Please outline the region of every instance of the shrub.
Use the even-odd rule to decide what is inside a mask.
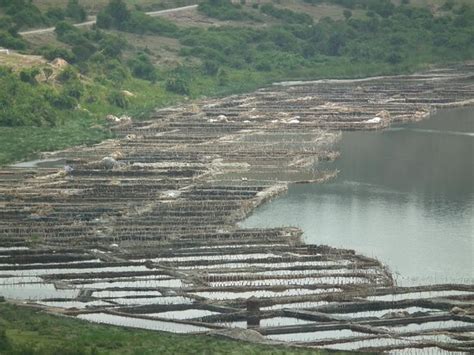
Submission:
[[[179,30],[178,26],[171,22],[165,19],[158,17],[152,17],[144,13],[136,11],[132,11],[128,20],[124,25],[123,29],[129,32],[143,34],[148,33],[152,33],[173,36],[177,34]]]
[[[126,4],[121,0],[110,0],[107,6],[98,14],[97,21],[97,26],[100,28],[108,28],[113,27],[119,29],[125,28],[126,24],[130,17],[130,12],[127,8]]]
[[[40,71],[36,68],[32,68],[34,69],[24,69],[20,71],[20,80],[26,83],[28,83],[34,85],[38,83],[36,79],[36,77],[39,73]]]
[[[6,333],[5,329],[0,329],[0,350],[3,351],[7,351],[11,349],[11,345]],[[4,301],[3,297],[0,297],[2,302]]]
[[[127,63],[131,71],[133,76],[153,82],[157,81],[157,76],[155,68],[151,62],[149,56],[144,53],[140,53],[128,61]]]
[[[50,46],[45,46],[47,47],[42,47],[39,51],[40,54],[48,60],[53,60],[57,58],[61,58],[65,60],[70,63],[74,61],[75,57],[72,51],[68,50],[68,49]]]
[[[391,52],[387,57],[386,61],[391,64],[394,65],[394,64],[398,64],[402,62],[403,58],[400,53],[395,52]]]
[[[440,9],[444,11],[448,11],[452,10],[455,4],[454,0],[447,0],[441,7]]]
[[[54,24],[60,21],[64,21],[66,15],[65,11],[61,8],[57,7],[53,7],[51,8],[50,8],[46,11],[45,16],[48,18],[49,22]]]
[[[212,76],[216,75],[219,69],[219,65],[217,62],[209,60],[207,60],[203,63],[202,70],[204,74]]]
[[[126,40],[118,36],[108,35],[99,41],[100,50],[106,57],[117,58],[121,56],[123,50],[127,44]]]
[[[107,96],[107,101],[111,104],[120,108],[126,109],[129,105],[128,99],[121,91],[113,90],[112,89]]]
[[[130,76],[130,74],[125,67],[121,66],[120,67],[116,67],[108,71],[108,79],[114,83],[120,85],[122,85],[125,80]]]
[[[82,22],[86,20],[87,16],[87,14],[85,10],[78,2],[78,0],[69,0],[65,12],[66,16],[78,22]]]
[[[106,11],[102,11],[97,14],[96,23],[97,27],[105,29],[107,29],[111,28],[114,22],[114,20],[111,15],[105,12]]]
[[[165,86],[168,91],[182,95],[190,95],[190,85],[192,76],[190,72],[187,68],[183,67],[178,67],[173,71],[167,79]]]
[[[69,32],[77,33],[79,30],[71,24],[65,21],[61,21],[57,23],[55,27],[55,32],[59,38],[65,35]]]
[[[8,1],[3,3],[3,5],[6,9],[5,13],[11,17],[15,23],[18,28],[25,27],[39,27],[47,24],[48,20],[41,12],[31,1],[25,0],[17,0],[13,1]]]
[[[3,70],[0,75],[0,86],[2,89],[0,92],[0,126],[55,126],[58,120],[58,114],[51,106],[48,100],[48,91],[43,87],[39,85],[34,87],[28,83],[22,81],[17,74]]]
[[[238,4],[233,4],[228,0],[210,0],[199,3],[198,10],[203,13],[207,16],[221,20],[232,20],[237,21],[252,20],[257,21],[261,20],[258,17],[251,13],[242,9],[242,6]]]
[[[77,100],[79,100],[84,92],[84,88],[82,84],[79,80],[73,80],[64,85],[63,91],[65,95],[73,98]]]
[[[74,97],[68,96],[66,92],[64,90],[60,92],[51,91],[48,92],[47,98],[50,104],[54,107],[58,109],[65,110],[69,110],[75,108],[77,105],[77,101]]]
[[[166,90],[175,93],[182,95],[189,95],[190,91],[189,84],[185,79],[178,76],[170,76],[166,81]]]
[[[224,69],[220,68],[217,75],[218,83],[218,85],[223,86],[227,85],[229,82],[229,77],[228,72]]]
[[[79,61],[84,61],[90,58],[96,51],[97,50],[95,46],[91,43],[85,43],[83,44],[79,44],[72,47],[72,51],[74,55],[75,58]]]
[[[77,71],[71,66],[66,66],[68,67],[65,67],[57,77],[57,78],[60,82],[64,83],[78,79]]]
[[[306,24],[310,25],[314,23],[312,17],[307,14],[293,11],[286,9],[280,9],[271,4],[265,4],[260,7],[260,11],[263,13],[282,20],[287,23]]]
[[[26,49],[27,45],[25,41],[21,38],[14,36],[9,32],[5,31],[0,31],[0,46],[7,48],[21,50]]]

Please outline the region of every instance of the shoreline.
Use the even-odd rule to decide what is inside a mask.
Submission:
[[[48,293],[46,304],[74,302],[84,307],[69,313],[89,315],[91,321],[101,314],[120,316],[129,315],[127,322],[166,321],[160,316],[149,318],[145,314],[203,310],[214,313],[183,321],[172,317],[171,322],[197,327],[201,331],[212,328],[228,329],[223,324],[251,317],[246,298],[254,296],[259,298],[256,314],[263,320],[284,317],[315,320],[329,303],[341,311],[345,302],[364,302],[363,310],[375,305],[391,311],[393,305],[369,298],[417,293],[418,288],[394,288],[392,277],[381,263],[348,250],[302,244],[300,230],[295,228],[239,229],[236,223],[259,205],[281,194],[287,184],[328,178],[331,173],[311,169],[316,162],[337,158],[336,143],[339,129],[383,129],[400,120],[426,117],[437,104],[455,104],[472,99],[467,88],[472,82],[462,82],[435,72],[436,80],[407,82],[395,77],[390,80],[371,79],[352,87],[346,82],[328,82],[276,89],[272,87],[247,94],[156,111],[150,121],[118,125],[113,128],[120,138],[89,147],[75,148],[43,155],[49,159],[64,159],[74,170],[14,168],[0,170],[0,190],[6,195],[2,205],[4,221],[0,226],[3,236],[1,247],[26,246],[30,249],[0,251],[6,264],[0,267],[2,274],[19,271],[20,288],[27,284],[25,273],[37,273],[54,287]],[[444,301],[420,298],[402,303],[405,307],[423,304],[434,310],[453,308],[455,304],[469,309],[474,286],[466,285],[433,286],[427,292],[441,292],[442,297],[455,297]],[[404,322],[427,322],[444,319],[469,323],[470,316],[444,315],[442,319],[427,311],[423,316],[411,315]],[[295,332],[324,331],[322,327],[291,325],[287,328],[272,330],[273,334],[291,334]],[[331,329],[347,329],[338,319],[326,314]],[[365,321],[355,320],[358,325],[350,328],[356,340]],[[59,285],[64,291],[79,292],[72,298],[57,296]],[[269,334],[265,327],[255,327],[261,334]],[[381,334],[372,319],[373,334]],[[88,310],[85,305],[99,302],[95,308]],[[308,346],[325,346],[320,340]],[[396,317],[390,324],[402,324]]]

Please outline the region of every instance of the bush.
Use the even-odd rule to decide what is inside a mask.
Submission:
[[[454,0],[447,0],[441,7],[440,9],[444,11],[451,11],[453,8],[455,4]]]
[[[126,24],[130,17],[130,12],[127,8],[126,4],[121,0],[110,0],[108,4],[98,15],[96,24],[100,28],[109,28],[113,27],[119,29],[125,28]]]
[[[6,333],[5,329],[0,329],[0,351],[7,351],[11,349],[11,345]],[[2,296],[1,298],[3,298]],[[4,299],[3,300],[4,302]]]
[[[118,36],[111,35],[107,35],[99,41],[99,49],[106,57],[113,58],[117,58],[121,56],[123,50],[127,44],[126,40]]]
[[[39,85],[34,86],[21,80],[17,74],[4,70],[0,71],[0,87],[3,87],[0,91],[0,126],[55,126],[58,120],[58,114],[51,105],[48,99],[48,90],[44,87]]]
[[[175,93],[182,95],[189,95],[190,91],[189,84],[186,80],[180,77],[174,76],[170,77],[166,80],[166,90]]]
[[[220,68],[217,75],[218,83],[218,85],[223,86],[227,85],[229,82],[229,77],[228,72],[224,69]]]
[[[402,55],[396,52],[392,52],[392,53],[388,55],[386,61],[391,64],[393,65],[401,63],[403,59]]]
[[[207,75],[213,76],[217,74],[219,69],[219,65],[217,62],[209,60],[206,60],[203,64],[202,69],[203,73]]]
[[[66,15],[65,11],[61,8],[57,7],[51,7],[53,8],[49,8],[46,12],[45,15],[48,19],[50,23],[54,24],[58,22],[66,20],[65,19]]]
[[[69,0],[65,12],[66,16],[78,22],[82,22],[86,20],[87,16],[87,14],[85,10],[78,2],[78,0]]]
[[[74,61],[75,57],[72,51],[68,50],[68,49],[50,46],[45,46],[47,47],[42,47],[39,51],[39,52],[42,56],[48,60],[53,60],[57,58],[61,58],[65,60],[70,63]]]
[[[128,98],[120,91],[115,90],[111,90],[107,96],[107,101],[111,104],[120,108],[125,109],[129,106]]]
[[[258,17],[251,13],[242,9],[242,6],[237,4],[233,4],[228,0],[210,0],[199,3],[198,10],[203,13],[207,16],[221,20],[232,20],[237,21],[252,20],[257,21],[261,20]]]
[[[307,14],[303,13],[296,12],[286,9],[281,9],[277,8],[271,4],[265,4],[260,7],[260,11],[263,13],[282,20],[287,23],[306,24],[310,25],[314,23],[312,17]]]
[[[130,16],[126,23],[124,23],[122,29],[129,32],[142,34],[149,33],[159,34],[163,35],[174,36],[178,33],[179,29],[177,25],[172,22],[162,18],[158,17],[152,17],[144,13],[136,11],[130,12]]]
[[[113,82],[113,83],[118,85],[122,85],[125,80],[130,76],[130,74],[125,67],[121,66],[118,66],[108,71],[108,79]]]
[[[131,71],[133,76],[146,80],[153,82],[157,81],[157,76],[155,68],[151,62],[149,56],[144,53],[140,53],[132,59],[130,59],[127,63]]]
[[[55,27],[55,31],[56,35],[60,38],[70,32],[77,33],[79,32],[79,29],[78,29],[71,24],[65,21],[61,21],[57,23]]]
[[[11,49],[23,50],[26,49],[27,45],[25,41],[22,38],[14,36],[9,32],[5,31],[0,31],[0,46]]]
[[[6,8],[5,13],[11,17],[17,28],[26,27],[38,27],[43,26],[48,24],[48,19],[42,15],[41,11],[30,1],[26,0],[17,0],[13,1],[5,1],[2,5]]]
[[[78,75],[76,70],[71,66],[66,66],[62,71],[57,77],[58,80],[63,83],[70,82],[68,81],[78,80]]]
[[[32,68],[34,69],[24,69],[20,71],[20,80],[26,83],[28,83],[34,85],[38,83],[36,79],[36,77],[39,73],[40,71],[36,68]]]
[[[167,79],[165,84],[166,90],[177,94],[184,95],[190,95],[190,87],[191,77],[192,77],[190,73],[187,69],[183,67],[179,67],[173,71]]]
[[[97,14],[96,23],[96,24],[98,28],[109,29],[111,28],[114,22],[114,20],[111,15],[105,12],[106,11],[102,11]]]
[[[72,51],[76,60],[80,61],[84,61],[90,58],[96,51],[97,50],[95,46],[91,43],[86,43],[82,44],[79,44],[72,47]]]
[[[60,92],[55,92],[57,91],[50,90],[47,95],[47,99],[50,104],[54,107],[58,109],[65,110],[69,110],[75,108],[77,105],[77,101],[74,97],[68,96],[66,92],[64,90]]]
[[[82,84],[79,80],[73,80],[64,85],[63,91],[64,95],[71,97],[77,100],[79,100],[84,92],[84,88]]]

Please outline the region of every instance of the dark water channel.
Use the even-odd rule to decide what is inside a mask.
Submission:
[[[241,225],[245,227],[265,227],[287,225],[300,226],[305,232],[304,237],[306,242],[312,244],[325,244],[337,247],[351,248],[368,256],[375,257],[388,265],[395,274],[398,284],[405,285],[452,282],[473,283],[474,279],[474,108],[465,108],[438,112],[430,118],[421,122],[397,126],[382,132],[345,132],[340,143],[341,158],[332,165],[341,171],[337,179],[325,184],[294,185],[290,187],[288,194],[260,208]]]

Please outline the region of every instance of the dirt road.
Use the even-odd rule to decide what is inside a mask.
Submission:
[[[159,16],[164,14],[176,12],[193,9],[199,5],[190,5],[182,7],[163,10],[150,12],[145,13],[150,16]],[[53,32],[55,29],[55,27],[45,28],[20,32],[20,35],[29,35],[47,33]],[[74,24],[74,26],[79,27],[83,27],[90,26],[96,23],[96,16],[90,18],[90,20],[82,23]]]

